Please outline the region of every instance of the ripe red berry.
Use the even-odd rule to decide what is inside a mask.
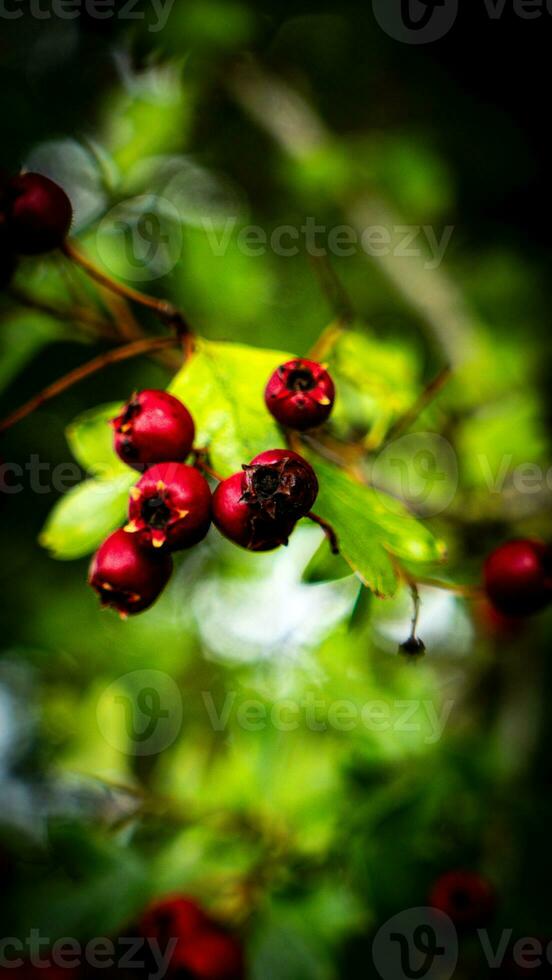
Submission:
[[[8,193],[9,201],[6,210],[11,242],[15,251],[29,255],[50,251],[62,245],[69,231],[73,215],[71,203],[65,191],[57,184],[45,176],[34,173],[25,173],[13,178],[10,182]]]
[[[507,616],[527,616],[539,612],[552,601],[552,549],[541,542],[527,539],[520,539],[508,542],[500,546],[488,556],[484,568],[484,582],[487,595],[494,607],[501,613]]]
[[[199,542],[207,534],[211,519],[211,493],[207,480],[194,468],[178,462],[163,462],[150,467],[130,492],[129,521],[124,531],[135,536],[140,545],[157,549],[163,547],[172,550],[187,548]]]
[[[255,457],[249,465],[244,465],[244,485],[243,498],[250,505],[269,517],[279,519],[291,518],[295,520],[306,515],[311,509],[316,499],[319,487],[316,475],[311,465],[300,455],[289,450],[274,449],[262,453]]]
[[[157,940],[162,950],[166,949],[168,943],[172,938],[186,943],[194,938],[199,932],[208,929],[212,923],[207,915],[193,899],[178,895],[171,895],[153,903],[144,913],[139,922],[139,933],[144,937]]]
[[[298,358],[281,365],[273,374],[269,380],[265,390],[265,402],[268,409],[277,421],[290,428],[304,430],[321,425],[330,415],[335,398],[335,389],[334,384],[326,368],[322,365],[312,361]]]
[[[213,521],[220,532],[236,544],[253,551],[270,551],[286,543],[295,524],[294,519],[279,520],[264,516],[259,510],[252,507],[244,499],[244,473],[240,472],[222,481],[217,487],[213,495]]]
[[[482,928],[487,925],[492,917],[495,906],[495,897],[493,888],[487,880],[477,873],[463,870],[456,870],[445,873],[436,880],[431,889],[429,900],[430,905],[448,915],[457,928],[467,929],[472,928]]]
[[[147,389],[133,395],[123,408],[121,413],[111,421],[114,431],[114,447],[116,452],[125,463],[140,471],[156,463],[170,461],[184,461],[192,448],[195,432],[194,422],[186,407],[176,398],[166,391]]]
[[[119,529],[109,536],[102,544],[92,560],[89,573],[89,583],[97,592],[103,606],[113,607],[124,616],[140,612],[151,606],[158,597],[170,578],[172,567],[172,560],[169,554],[154,554],[139,547],[137,541],[130,535]]]
[[[185,944],[176,951],[175,965],[183,967],[188,971],[193,980],[241,980],[245,975],[245,970],[243,953],[240,943],[231,935],[219,928],[212,928],[210,930],[199,933],[191,943]]]

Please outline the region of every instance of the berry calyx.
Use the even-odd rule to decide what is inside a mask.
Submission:
[[[518,539],[505,543],[493,551],[486,560],[484,568],[484,583],[486,594],[496,610],[506,616],[521,617],[532,615],[544,609],[552,600],[552,549],[541,542],[528,539]]]
[[[192,448],[195,432],[193,419],[186,407],[175,397],[163,390],[146,389],[133,395],[124,406],[120,414],[110,422],[114,430],[114,447],[117,454],[126,464],[142,472],[155,463],[170,461],[184,461]]]
[[[275,519],[263,514],[259,509],[251,506],[244,498],[244,473],[240,472],[220,482],[213,495],[212,505],[213,509],[213,521],[220,532],[231,541],[249,550],[259,552],[269,551],[286,544],[295,524],[295,519]]]
[[[259,454],[248,465],[244,465],[243,500],[251,507],[266,517],[277,520],[298,519],[308,514],[316,499],[319,487],[316,475],[311,465],[300,455],[289,450],[274,449]]]
[[[179,550],[190,547],[204,538],[209,528],[211,519],[211,493],[207,480],[194,468],[178,462],[163,462],[150,467],[130,492],[129,521],[124,530],[130,536],[134,535],[141,546],[157,549]]]
[[[265,402],[268,409],[275,419],[283,425],[292,429],[303,430],[319,426],[327,420],[331,412],[335,398],[335,386],[325,366],[310,360],[297,358],[282,365],[275,371],[269,380],[265,390]]]
[[[69,231],[73,214],[71,203],[65,191],[56,183],[43,175],[35,173],[23,173],[12,179],[6,193],[8,200],[6,207],[6,217],[9,230],[11,243],[15,251],[25,255],[35,255],[60,247],[63,243]]]
[[[172,570],[172,560],[169,554],[156,554],[143,550],[132,536],[119,529],[110,535],[102,544],[92,560],[89,572],[89,583],[98,593],[102,606],[108,606],[117,610],[123,617],[143,611],[153,604],[169,580]]]
[[[469,929],[482,928],[486,926],[492,917],[495,907],[495,895],[491,884],[482,876],[474,872],[463,870],[452,870],[439,877],[432,886],[429,898],[429,904],[449,916],[456,928]]]

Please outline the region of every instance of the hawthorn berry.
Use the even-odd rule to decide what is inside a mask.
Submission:
[[[221,929],[213,926],[208,930],[199,933],[192,942],[183,945],[176,950],[175,963],[177,967],[184,967],[195,980],[242,980],[245,974],[244,958],[241,945],[236,938]]]
[[[60,247],[63,243],[69,231],[73,214],[71,203],[65,191],[56,183],[43,175],[35,173],[24,173],[10,180],[7,192],[8,202],[6,208],[6,214],[11,243],[15,251],[25,255],[34,255]]]
[[[172,560],[169,554],[155,554],[140,548],[137,541],[130,535],[119,529],[110,535],[102,544],[92,560],[89,572],[89,583],[98,593],[102,606],[111,606],[123,616],[143,611],[153,604],[169,580],[172,570]]]
[[[204,538],[209,528],[211,520],[211,491],[205,478],[193,467],[177,462],[163,462],[150,467],[130,491],[129,522],[124,529],[127,534],[136,536],[137,542],[142,546],[158,549],[164,546],[170,550],[178,550],[190,547]]]
[[[139,931],[142,936],[149,939],[156,939],[162,950],[166,948],[170,940],[175,938],[182,942],[186,942],[192,939],[201,931],[210,927],[212,921],[194,900],[188,897],[179,895],[171,895],[152,903],[146,910],[139,921]]]
[[[495,906],[495,896],[494,891],[490,883],[478,873],[464,870],[454,870],[441,875],[434,883],[430,891],[429,904],[449,916],[456,928],[469,929],[482,928],[486,926],[492,917]]]
[[[258,509],[251,506],[244,498],[244,472],[239,472],[220,482],[213,495],[212,505],[213,511],[213,521],[220,532],[233,542],[249,550],[260,552],[272,550],[286,543],[296,523],[293,519],[276,519],[265,516]]]
[[[522,617],[531,615],[540,611],[552,601],[552,549],[544,543],[528,539],[520,539],[510,541],[498,547],[487,557],[484,568],[484,582],[486,594],[496,610],[504,615],[512,617]]]
[[[310,360],[297,358],[282,365],[275,371],[269,380],[265,390],[265,402],[268,409],[275,419],[283,425],[293,429],[304,430],[318,426],[327,420],[331,412],[335,398],[335,386],[325,366]]]
[[[316,499],[318,492],[318,481],[312,466],[300,455],[289,450],[273,449],[259,454],[247,465],[243,465],[244,475],[243,499],[253,508],[273,519],[291,519],[296,520],[308,514]]]
[[[110,421],[114,431],[114,448],[119,457],[128,465],[140,471],[156,463],[170,461],[184,461],[192,448],[195,432],[194,422],[188,410],[177,398],[163,390],[146,389],[133,395],[123,408],[120,414]]]

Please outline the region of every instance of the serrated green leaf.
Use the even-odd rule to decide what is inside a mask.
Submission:
[[[78,416],[66,429],[66,437],[70,448],[74,456],[80,465],[93,475],[106,476],[130,472],[129,470],[117,456],[113,447],[113,431],[108,422],[117,415],[121,408],[121,402],[114,402],[94,408]]]
[[[382,597],[392,596],[396,590],[397,582],[389,552],[413,564],[432,563],[443,560],[445,548],[421,522],[414,518],[400,502],[351,478],[342,470],[320,459],[313,460],[320,483],[320,489],[315,511],[332,524],[338,536],[341,553],[367,587]]]
[[[278,366],[293,356],[287,353],[222,342],[201,341],[193,358],[175,377],[169,390],[184,402],[193,415],[196,426],[196,444],[208,448],[213,467],[225,477],[239,470],[241,465],[265,449],[282,447],[284,443],[281,431],[264,406],[264,388],[270,375]]]
[[[105,480],[88,480],[78,485],[61,498],[50,513],[39,538],[40,543],[51,552],[53,557],[64,560],[80,558],[94,551],[106,536],[123,523],[128,505],[128,493],[130,486],[136,481],[136,474],[129,470]]]
[[[302,580],[309,584],[314,584],[324,582],[335,581],[351,575],[351,568],[341,555],[334,555],[331,551],[326,540],[323,540],[319,547],[311,558],[302,575]]]

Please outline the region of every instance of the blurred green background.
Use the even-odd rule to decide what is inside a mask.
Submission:
[[[33,925],[49,938],[116,934],[154,896],[177,890],[188,891],[241,932],[255,980],[327,980],[378,975],[371,959],[371,940],[390,915],[425,904],[432,881],[448,868],[469,867],[491,879],[498,897],[492,934],[546,937],[549,930],[549,614],[514,628],[492,620],[484,606],[437,589],[424,589],[420,631],[429,653],[413,664],[396,655],[412,615],[406,589],[385,602],[313,558],[322,537],[312,525],[299,528],[287,549],[262,557],[241,553],[212,531],[203,545],[180,557],[170,587],[152,610],[126,623],[101,610],[86,583],[87,557],[57,561],[37,540],[60,493],[84,476],[69,449],[65,430],[81,412],[123,400],[136,388],[168,386],[172,371],[162,363],[140,357],[80,383],[4,435],[1,458],[24,468],[15,493],[13,471],[4,469],[2,492],[2,653],[0,661],[0,772],[3,935],[25,936]],[[354,310],[354,344],[335,353],[340,396],[333,431],[373,448],[444,363],[453,362],[453,380],[414,428],[446,438],[459,472],[447,471],[443,502],[409,501],[448,548],[449,561],[436,575],[457,583],[478,583],[483,556],[507,536],[550,534],[548,336],[550,244],[544,219],[543,105],[550,17],[539,23],[464,11],[448,37],[418,48],[393,41],[378,28],[369,5],[176,1],[162,30],[147,3],[143,20],[2,20],[0,79],[2,166],[42,170],[63,184],[75,204],[75,236],[112,274],[181,305],[200,336],[306,354],[335,312],[301,236],[296,255],[240,247],[241,228],[301,228],[309,217],[325,228],[379,226],[390,232],[390,248],[330,257]],[[0,301],[2,415],[65,372],[111,346],[107,340],[3,296]],[[15,286],[43,302],[104,307],[105,299],[59,255],[21,262]],[[147,722],[146,688],[157,690],[170,718],[143,755],[129,733],[127,707]],[[152,256],[136,264],[117,223],[134,228],[144,213],[155,216]],[[487,968],[477,940],[463,940],[456,977],[484,976]],[[542,480],[520,488],[519,466],[540,466]],[[527,55],[534,61],[531,92],[515,69]],[[343,724],[335,705],[345,701],[360,713],[352,725]],[[398,255],[406,228],[412,230],[414,255]],[[159,332],[157,322],[135,309],[142,330]],[[437,262],[426,228],[447,246]],[[394,480],[380,460],[379,476]]]

